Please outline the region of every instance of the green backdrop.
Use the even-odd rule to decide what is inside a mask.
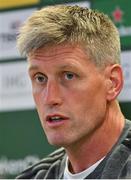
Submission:
[[[27,166],[44,157],[49,153],[53,151],[57,147],[50,146],[47,141],[39,120],[37,113],[34,109],[29,110],[24,110],[8,112],[0,112],[0,178],[11,178],[15,177],[17,173],[18,173]],[[91,3],[92,8],[96,8],[102,11],[108,13],[112,18],[112,13],[118,6],[123,12],[123,21],[119,22],[115,22],[118,29],[121,25],[125,27],[131,27],[131,16],[130,12],[131,2],[130,0],[92,0]],[[46,5],[50,5],[59,3],[76,2],[81,2],[81,0],[41,0],[37,7],[41,7]],[[131,105],[131,102],[126,102],[124,103],[120,102],[121,108],[126,118],[131,119],[131,113],[130,109]],[[121,37],[122,49],[131,49],[131,36],[123,36]],[[8,9],[9,11],[14,9]],[[10,62],[15,60],[11,60]],[[6,10],[1,11],[7,11]],[[24,7],[27,8],[29,7]]]

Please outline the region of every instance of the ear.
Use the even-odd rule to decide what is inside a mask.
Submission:
[[[123,86],[123,74],[121,66],[118,64],[112,64],[114,65],[107,66],[106,71],[106,79],[107,77],[106,81],[107,79],[106,83],[107,81],[106,87],[107,85],[107,100],[110,101],[115,100],[121,91]]]

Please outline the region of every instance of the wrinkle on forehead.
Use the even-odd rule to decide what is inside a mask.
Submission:
[[[48,60],[46,61],[51,60],[55,57],[56,58],[62,56],[60,57],[67,55],[68,57],[68,53],[70,58],[72,57],[73,59],[74,55],[78,55],[82,57],[80,58],[87,57],[87,55],[84,51],[80,45],[73,45],[67,44],[69,45],[65,44],[67,45],[61,45],[46,47],[40,48],[30,53],[29,54],[28,59],[30,60],[34,59],[33,60],[37,59],[38,60],[44,59],[45,60],[43,61]]]
[[[90,66],[88,65],[93,63],[92,62],[84,51],[82,47],[78,46],[70,46],[72,45],[65,46],[60,45],[56,46],[51,46],[50,48],[44,47],[37,50],[31,53],[30,54],[28,61],[28,69],[29,71],[41,69],[42,67],[46,69],[48,69],[52,67],[54,67],[57,69],[70,70],[74,70],[75,68],[76,72],[78,72],[80,67],[82,68],[84,66]]]
[[[77,68],[83,65],[78,62],[72,62],[69,64],[70,63],[58,64],[56,65],[57,69],[66,70],[75,70],[76,72],[80,72],[79,68]],[[39,68],[40,68],[38,64],[29,64],[28,68],[29,72],[37,70],[39,70]]]

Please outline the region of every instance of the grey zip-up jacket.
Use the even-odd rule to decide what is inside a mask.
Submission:
[[[128,120],[126,120],[125,126],[123,131],[118,141],[114,146],[112,149],[104,159],[91,174],[86,177],[86,179],[131,179],[131,122]],[[17,175],[17,179],[62,179],[63,177],[65,167],[66,155],[64,148],[60,148],[36,164],[32,166],[23,172],[18,176]]]

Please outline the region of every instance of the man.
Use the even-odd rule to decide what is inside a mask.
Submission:
[[[18,46],[21,53],[27,56],[29,67],[29,74],[32,84],[33,95],[40,119],[43,128],[50,144],[60,147],[62,147],[38,163],[29,168],[16,178],[55,179],[82,179],[87,178],[92,179],[103,179],[131,178],[131,138],[131,125],[129,121],[124,118],[117,101],[117,97],[123,86],[123,75],[120,63],[120,42],[118,32],[111,20],[105,15],[94,10],[84,8],[76,6],[70,6],[58,5],[44,8],[35,12],[25,23],[21,30],[18,40]]]

